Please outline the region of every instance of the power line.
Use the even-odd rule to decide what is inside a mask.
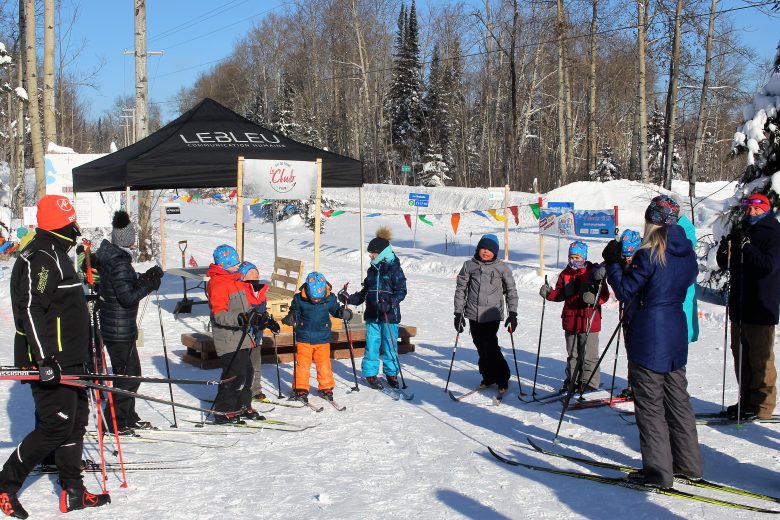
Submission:
[[[329,81],[335,79],[353,79],[370,74],[392,71],[394,66],[372,69],[360,72],[354,72],[339,76],[323,77],[322,81]],[[644,25],[645,29],[664,22],[658,21],[653,21],[646,24],[636,24],[598,31],[594,35],[599,36],[638,28]],[[758,8],[775,4],[776,0],[765,1],[765,2],[737,7],[716,11],[715,15],[719,15],[742,10]],[[223,61],[227,58],[220,58],[160,75],[157,78],[173,75]],[[490,51],[486,50],[448,58],[440,58],[439,62],[450,61],[457,59],[482,56],[504,51],[497,49]],[[541,45],[556,44],[560,41],[556,38],[519,45],[515,49],[531,48]],[[561,38],[562,42],[592,37],[590,33],[584,33]],[[698,18],[710,15],[709,13],[698,13],[687,18]],[[431,62],[424,62],[421,64],[428,64]]]
[[[208,32],[169,46],[166,48],[170,49],[189,43],[195,40],[200,39],[225,29],[242,23],[267,13],[282,6],[282,4],[265,10],[248,17],[242,19],[238,21],[221,27]]]
[[[162,39],[182,31],[195,25],[196,25],[207,18],[211,18],[210,14],[216,16],[241,5],[247,2],[249,0],[242,0],[239,4],[230,6],[240,0],[231,0],[228,4],[215,8],[203,13],[164,31],[149,38],[149,42],[159,39]]]

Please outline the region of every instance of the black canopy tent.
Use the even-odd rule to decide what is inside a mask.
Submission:
[[[321,186],[328,188],[363,187],[362,162],[348,157],[300,143],[270,130],[247,119],[209,98],[205,99],[167,125],[145,138],[122,149],[73,169],[73,189],[76,193],[85,192],[190,188],[237,187],[241,191],[239,170],[244,159],[284,160],[318,162],[321,166]],[[243,227],[239,199],[236,226],[238,252],[243,253]],[[315,232],[315,267],[319,259],[319,224]],[[319,213],[320,190],[318,185],[316,196],[317,208]],[[362,210],[361,206],[361,249],[362,245]]]
[[[162,128],[145,138],[118,151],[73,169],[73,188],[75,192],[84,192],[189,188],[232,187],[237,186],[237,160],[239,156],[249,159],[265,159],[311,161],[322,158],[322,187],[361,187],[363,183],[362,162],[354,159],[297,142],[256,124],[209,98],[205,98],[196,106]]]

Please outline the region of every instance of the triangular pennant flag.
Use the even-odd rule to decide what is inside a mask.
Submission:
[[[189,203],[190,202],[192,201],[193,197],[194,196],[191,195],[187,196],[187,197],[185,201]]]
[[[327,217],[331,217],[334,211],[334,210],[331,209],[331,210],[322,211],[322,214]]]
[[[346,213],[346,211],[340,210],[336,210],[332,212],[333,213],[329,216],[333,217],[341,215],[345,213]]]
[[[411,221],[411,215],[409,214],[405,214],[403,215],[408,227],[411,229],[412,228]]]
[[[195,259],[194,260],[194,256],[191,255],[191,256],[188,263],[192,267],[198,267],[198,265]]]
[[[418,215],[419,220],[431,226],[433,226],[433,222],[430,221],[425,218],[427,216],[425,215]]]
[[[531,202],[530,207],[534,215],[538,221],[540,213],[539,208],[539,204],[537,203],[532,203]]]
[[[510,210],[514,218],[515,224],[515,225],[519,225],[519,210],[518,206],[510,206]]]
[[[201,194],[198,192],[196,192],[192,197],[192,198],[197,199],[201,198]]]
[[[481,211],[477,210],[474,210],[473,213],[478,215],[484,218],[489,218],[486,214]]]
[[[249,204],[249,205],[253,205],[257,203],[260,199],[259,198],[255,198],[253,199],[252,199],[250,203]]]
[[[381,213],[372,213],[365,215],[366,218],[373,217],[381,216]]]
[[[451,216],[451,222],[453,233],[453,234],[457,234],[458,227],[460,219],[460,213],[453,213]]]
[[[497,210],[495,209],[487,209],[488,213],[496,220],[498,221],[502,221],[506,220],[506,217],[502,215],[497,214]]]
[[[232,198],[231,199],[237,194],[237,190],[235,189],[229,193],[228,198]]]

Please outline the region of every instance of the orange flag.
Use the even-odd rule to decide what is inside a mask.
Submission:
[[[457,234],[460,218],[460,213],[453,213],[451,216],[451,224],[453,232],[453,234]]]
[[[412,228],[411,219],[411,215],[409,214],[404,214],[404,218],[407,224],[407,225],[410,229]]]

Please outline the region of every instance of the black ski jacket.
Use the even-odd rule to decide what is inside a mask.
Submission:
[[[758,325],[777,325],[780,312],[780,225],[774,212],[752,225],[747,226],[744,232],[749,242],[740,250],[741,237],[734,235],[733,240],[730,267],[729,315],[733,321],[742,321],[743,316],[746,323]],[[724,241],[718,251],[717,261],[720,267],[726,268],[728,261],[727,251]]]
[[[132,267],[130,254],[107,240],[103,240],[94,254],[100,276],[99,292],[100,300],[100,318],[102,338],[105,343],[134,342],[137,336],[137,329],[136,322],[139,302],[152,291],[139,277]]]
[[[38,228],[35,236],[17,258],[12,271],[10,283],[11,301],[17,336],[24,335],[27,348],[18,348],[21,342],[15,341],[15,365],[20,366],[37,365],[41,359],[54,355],[62,367],[83,365],[89,358],[89,316],[83,288],[67,251],[74,243],[65,237]]]

